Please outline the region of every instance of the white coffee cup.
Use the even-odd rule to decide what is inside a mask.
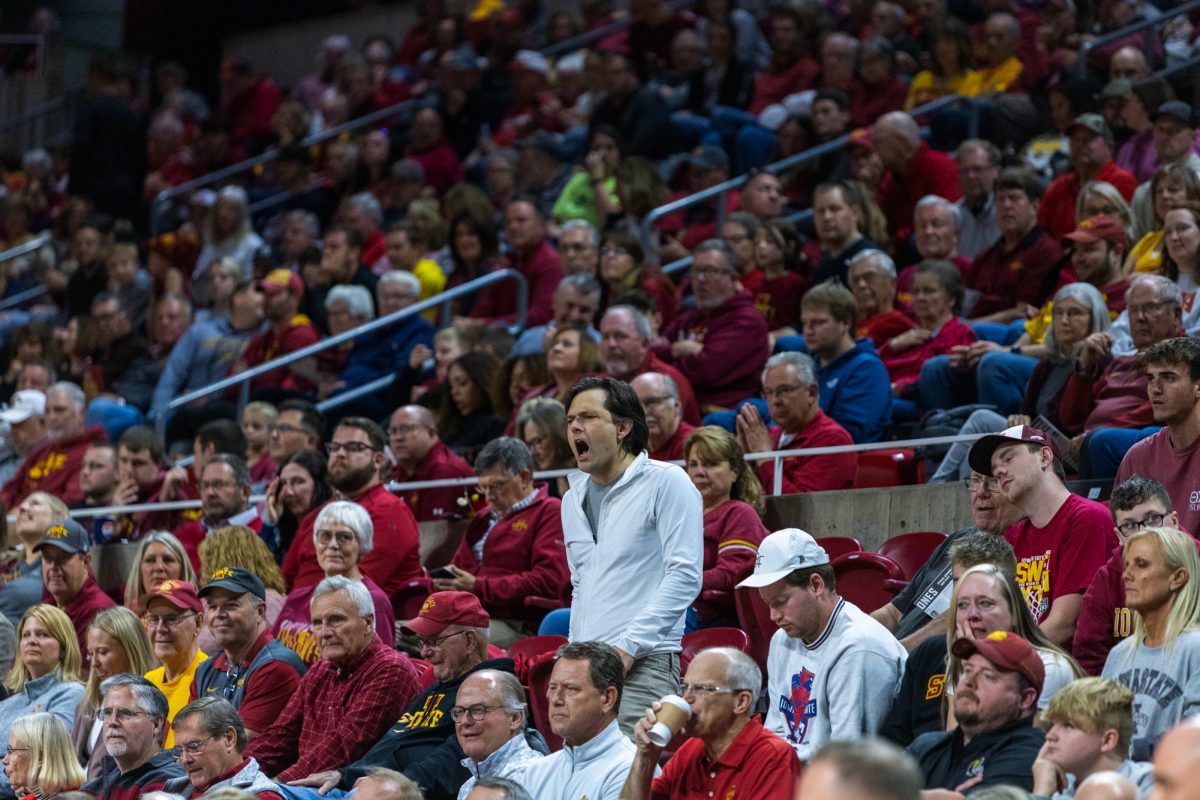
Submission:
[[[690,704],[680,696],[672,694],[663,697],[660,701],[661,705],[656,715],[657,720],[648,733],[649,740],[657,747],[665,747],[682,728],[691,715],[692,711]]]

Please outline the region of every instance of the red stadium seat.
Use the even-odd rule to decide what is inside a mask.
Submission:
[[[414,618],[418,615],[425,600],[433,591],[432,580],[427,574],[407,582],[396,591],[392,597],[393,609],[397,622],[406,622]]]
[[[534,662],[543,656],[548,655],[552,656],[559,647],[568,643],[567,637],[553,635],[542,635],[529,637],[516,642],[508,648],[507,655],[515,661],[515,673],[523,684],[527,684],[529,672]]]
[[[416,658],[410,658],[410,661],[417,670],[419,684],[422,690],[428,689],[436,680],[433,665],[429,662],[425,660]]]
[[[922,531],[902,534],[891,538],[884,542],[878,550],[879,554],[889,557],[901,567],[905,580],[911,580],[927,561],[936,548],[946,540],[946,534],[935,531]]]
[[[749,647],[747,651],[758,663],[765,679],[767,655],[771,638],[778,628],[771,619],[769,609],[762,600],[757,588],[740,588],[735,590],[735,601],[739,623],[749,640]]]
[[[864,550],[861,543],[856,537],[842,536],[817,536],[816,541],[825,551],[831,561],[835,558],[846,553],[858,552]]]
[[[880,450],[862,451],[858,453],[858,468],[855,483],[855,488],[880,488],[923,483],[925,479],[923,459],[917,458],[913,449],[888,449]]]
[[[537,660],[530,666],[528,684],[528,704],[535,727],[543,735],[552,753],[562,749],[562,740],[552,732],[549,721],[549,705],[547,695],[547,689],[554,661],[551,657]]]
[[[738,628],[720,627],[697,630],[685,635],[682,640],[681,665],[681,676],[686,670],[687,664],[702,650],[713,647],[730,647],[749,653],[750,641],[745,631]]]
[[[901,568],[887,556],[869,552],[843,554],[831,561],[836,577],[838,593],[865,612],[869,613],[887,604],[905,584]]]

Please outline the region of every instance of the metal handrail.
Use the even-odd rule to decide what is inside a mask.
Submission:
[[[32,108],[6,118],[0,124],[0,132],[5,132],[52,113],[75,99],[77,95],[81,94],[81,90],[71,90],[60,96]]]
[[[743,174],[716,185],[660,206],[650,211],[642,221],[641,240],[649,245],[648,257],[652,263],[658,263],[657,239],[653,235],[653,225],[662,217],[716,198],[717,228],[724,220],[728,192],[744,185],[749,178],[749,174]],[[849,140],[849,133],[834,139],[762,167],[759,171],[775,174],[807,163],[830,153],[842,150]],[[977,124],[977,110],[970,98],[955,94],[942,97],[909,111],[911,116],[917,117],[960,102],[967,102],[970,107],[970,137],[975,136]]]
[[[1162,12],[1160,16],[1135,22],[1118,29],[1085,42],[1081,45],[1076,68],[1077,77],[1081,79],[1087,77],[1088,59],[1091,51],[1096,47],[1115,41],[1142,30],[1152,28],[1168,20],[1183,14],[1187,14],[1200,8],[1200,0],[1193,1]]]
[[[569,38],[555,44],[543,48],[539,51],[546,56],[553,56],[574,51],[594,41],[619,32],[633,25],[633,20],[631,16],[626,17]],[[694,4],[695,0],[675,0],[667,5],[673,10],[689,7]]]
[[[159,227],[164,209],[172,200],[214,183],[250,170],[275,160],[281,150],[273,147],[256,156],[214,171],[184,183],[159,192],[150,204],[149,225],[152,234],[160,233]],[[354,119],[329,129],[302,139],[299,144],[306,147],[322,143],[352,131],[393,116],[414,105],[415,101],[410,99]]]
[[[52,242],[52,236],[48,233],[43,233],[21,245],[18,245],[0,252],[0,262],[1,264],[27,254],[41,249]]]
[[[513,279],[517,284],[517,298],[516,325],[523,328],[527,312],[528,295],[527,282],[523,274],[510,267],[492,272],[400,310],[302,348],[260,365],[248,369],[171,400],[167,407],[167,413],[159,416],[160,432],[164,430],[169,412],[193,401],[204,398],[236,386],[240,388],[238,414],[248,401],[250,381],[258,377],[364,335],[390,326],[401,320],[417,315],[426,310],[446,306],[457,297],[477,291],[485,286]]]
[[[386,375],[359,386],[348,390],[316,403],[317,410],[323,413],[327,411],[341,406],[353,400],[387,388],[394,380],[394,375]]]
[[[690,253],[689,255],[661,267],[662,272],[669,275],[676,272],[680,272],[688,268],[692,265],[694,258]],[[796,225],[812,217],[813,213],[811,208],[797,211],[785,217],[786,220],[794,225]]]

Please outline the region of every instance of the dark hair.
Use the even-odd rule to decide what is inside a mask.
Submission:
[[[462,257],[457,248],[455,232],[459,225],[466,224],[471,232],[479,238],[481,245],[481,262],[476,268],[482,270],[489,259],[499,257],[499,243],[495,227],[490,221],[480,219],[467,209],[457,213],[450,222],[449,251],[455,265],[465,271],[465,266],[462,261]]]
[[[803,587],[808,586],[812,575],[818,575],[824,583],[826,589],[831,592],[836,592],[836,576],[831,564],[822,564],[815,566],[797,569],[787,575],[784,579],[789,585]]]
[[[1154,77],[1148,77],[1131,83],[1130,91],[1140,102],[1148,115],[1154,114],[1163,103],[1176,99],[1176,95],[1170,84],[1165,79]]]
[[[850,108],[850,100],[848,96],[844,91],[833,88],[822,88],[815,93],[812,100],[813,104],[822,100],[827,100],[836,104],[841,111],[848,111]]]
[[[242,752],[247,744],[247,736],[243,722],[238,712],[227,699],[213,696],[205,696],[192,701],[177,712],[172,723],[177,725],[180,720],[197,715],[205,732],[214,738],[221,736],[228,730],[232,729],[235,733],[235,746],[238,753]]]
[[[645,254],[643,249],[636,237],[625,231],[615,230],[605,233],[601,238],[601,247],[609,243],[626,251],[632,258],[634,262],[634,272],[638,272],[643,266]]]
[[[595,641],[571,642],[560,647],[556,654],[556,660],[586,660],[589,665],[589,679],[597,691],[604,692],[610,687],[616,688],[617,694],[616,706],[619,707],[624,685],[625,671],[623,663],[613,647],[605,643]]]
[[[456,366],[464,371],[480,396],[482,407],[478,412],[494,413],[503,406],[496,377],[501,368],[500,362],[492,355],[479,351],[469,351],[453,361],[447,369],[447,383],[450,369]],[[449,391],[444,391],[438,417],[438,434],[444,438],[452,437],[458,430],[463,418],[453,400]]]
[[[42,359],[47,362],[47,371],[52,371],[50,364],[58,359],[58,353],[52,330],[45,324],[37,322],[31,322],[19,327],[13,337],[11,349],[12,357],[15,357],[21,344],[27,342],[36,342],[40,347]]]
[[[1041,183],[1028,169],[1020,168],[1009,168],[1001,171],[994,184],[994,192],[1003,189],[1022,191],[1031,200],[1037,201],[1043,197],[1043,187]]]
[[[351,416],[340,419],[337,423],[336,428],[346,427],[364,432],[368,437],[371,447],[382,453],[386,442],[386,437],[380,425],[371,419],[364,417]]]
[[[614,140],[618,149],[618,153],[620,157],[624,157],[625,153],[624,141],[622,135],[614,126],[604,123],[600,123],[592,126],[587,134],[586,142],[584,150],[584,155],[592,149],[596,134],[604,135]]]
[[[1142,503],[1157,499],[1168,513],[1174,510],[1170,496],[1165,487],[1158,480],[1134,474],[1113,488],[1109,503],[1110,511],[1127,511]]]
[[[279,415],[286,411],[298,411],[301,416],[301,425],[306,428],[319,439],[323,438],[325,427],[325,421],[323,415],[311,402],[301,399],[288,399],[278,404],[277,411]]]
[[[1156,342],[1137,354],[1137,362],[1140,367],[1182,364],[1187,365],[1190,381],[1200,380],[1200,343],[1190,337],[1178,337]]]
[[[609,412],[615,425],[628,420],[633,425],[628,435],[620,443],[623,450],[636,456],[646,449],[648,442],[648,428],[642,406],[630,384],[610,377],[592,377],[581,378],[568,392],[564,400],[564,407],[569,411],[574,399],[581,393],[595,389],[605,392],[604,409]]]
[[[123,433],[118,442],[118,446],[122,447],[131,452],[149,451],[151,460],[157,463],[161,461],[164,449],[164,445],[162,440],[154,429],[148,426],[137,425],[129,428]]]
[[[925,274],[933,274],[937,280],[942,289],[948,293],[951,299],[953,312],[956,316],[961,313],[965,291],[961,273],[951,262],[942,260],[927,260],[920,263],[916,271],[916,275]]]
[[[281,474],[284,467],[294,464],[308,472],[314,484],[311,510],[319,507],[332,498],[333,492],[327,478],[327,462],[325,456],[313,449],[305,448],[287,457],[278,465],[277,474]],[[285,508],[277,524],[280,552],[286,552],[299,527],[301,520]]]
[[[788,272],[795,272],[802,263],[802,240],[795,226],[784,217],[776,217],[762,223],[755,233],[756,238],[759,234],[765,234],[781,249],[784,267]]]
[[[970,70],[973,65],[973,54],[969,34],[965,25],[958,19],[951,16],[933,20],[928,27],[926,40],[929,44],[931,56],[934,51],[934,45],[938,39],[949,38],[954,40],[958,57],[959,67],[964,73]],[[932,56],[930,64],[932,73],[939,77],[947,77],[942,72],[942,65]]]
[[[244,458],[247,446],[246,439],[239,425],[231,419],[217,419],[209,422],[200,427],[195,435],[195,440],[203,447],[212,444],[217,452],[231,454]]]
[[[339,232],[343,233],[346,238],[347,245],[350,249],[361,250],[364,244],[361,234],[353,227],[343,224],[336,224],[329,227],[324,234],[327,240],[329,233]]]

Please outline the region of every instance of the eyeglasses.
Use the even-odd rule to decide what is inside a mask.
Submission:
[[[987,492],[994,492],[998,491],[999,483],[997,479],[993,477],[982,478],[974,476],[965,481],[968,490],[972,493],[976,493],[985,488]]]
[[[211,481],[202,481],[197,484],[200,491],[203,492],[209,490],[222,491],[237,486],[236,481],[230,480],[215,480]]]
[[[145,615],[141,618],[147,628],[151,628],[159,626],[169,630],[173,629],[177,626],[184,620],[195,616],[195,613],[182,614],[169,616]]]
[[[215,737],[210,736],[202,739],[171,748],[168,752],[177,760],[182,760],[185,755],[195,756],[199,754],[203,749],[207,742]]]
[[[647,410],[658,407],[666,403],[674,402],[674,398],[667,396],[655,396],[642,399],[640,404]]]
[[[336,540],[339,545],[347,545],[356,539],[355,535],[351,532],[347,531],[336,531],[325,529],[317,530],[316,537],[317,544],[327,545],[332,541]]]
[[[423,426],[415,424],[406,424],[387,428],[387,432],[389,436],[401,436],[409,434],[422,428]]]
[[[355,455],[369,451],[374,452],[378,449],[370,445],[359,442],[345,442],[341,443],[335,442],[331,442],[326,447],[327,452],[330,456],[334,455],[343,450],[349,455]]]
[[[763,398],[769,401],[774,398],[783,399],[787,396],[803,388],[798,384],[780,386],[774,389],[763,389]]]
[[[1157,301],[1134,305],[1127,306],[1128,313],[1130,318],[1143,315],[1148,316],[1153,316],[1161,312],[1165,307],[1175,305],[1174,301]]]
[[[734,274],[732,270],[713,268],[692,268],[691,275],[695,278],[700,278],[711,279],[720,276],[731,276]]]
[[[1125,536],[1130,536],[1143,528],[1161,527],[1166,515],[1158,513],[1149,513],[1141,520],[1129,520],[1118,526],[1118,530]]]
[[[464,630],[431,639],[422,637],[419,640],[421,649],[440,649],[443,643],[450,638],[468,633],[468,631]]]
[[[304,433],[312,433],[307,429],[299,426],[295,426],[284,423],[273,423],[268,428],[269,433],[273,434]]]
[[[606,246],[600,249],[601,255],[605,256],[616,255],[627,255],[628,251],[622,247],[612,246]]]
[[[681,682],[677,687],[678,696],[685,697],[690,693],[699,696],[722,694],[735,694],[744,691],[751,691],[747,689],[729,688],[723,688],[705,684],[690,684]]]
[[[478,484],[479,490],[485,494],[493,494],[497,492],[505,486],[512,482],[516,475],[489,481],[480,480]]]
[[[481,722],[490,711],[501,709],[504,706],[490,706],[482,704],[476,704],[468,707],[458,706],[452,706],[450,713],[451,717],[454,722],[458,722],[468,715],[472,721]]]
[[[97,720],[102,722],[106,721],[115,715],[117,721],[124,723],[128,723],[138,716],[142,716],[151,717],[149,713],[142,711],[137,711],[126,708],[112,709],[114,708],[101,708],[96,711],[95,716]]]

